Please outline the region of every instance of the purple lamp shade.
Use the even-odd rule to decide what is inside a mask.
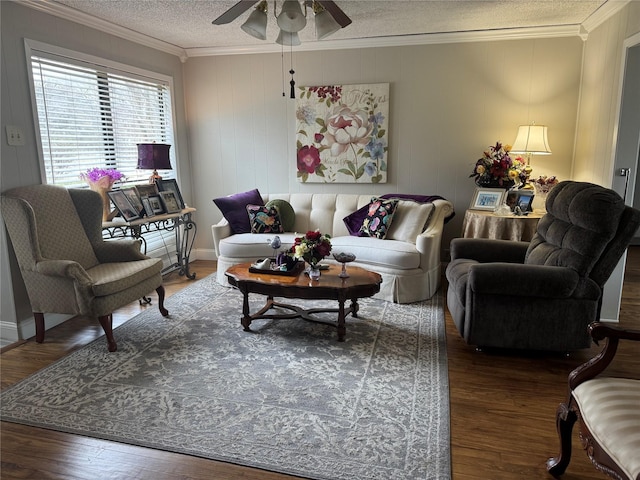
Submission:
[[[138,169],[161,170],[165,170],[172,169],[169,154],[170,145],[166,144],[151,143],[149,144],[137,144],[138,152],[138,162],[137,167]]]

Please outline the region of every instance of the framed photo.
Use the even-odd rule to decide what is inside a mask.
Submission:
[[[161,191],[159,194],[162,200],[166,213],[173,213],[180,212],[181,208],[175,195],[174,191]]]
[[[532,204],[535,195],[533,190],[519,190],[516,202],[516,205],[520,208],[523,213],[531,212],[533,211]]]
[[[120,214],[127,222],[140,218],[139,213],[136,208],[132,205],[127,196],[122,190],[117,190],[113,191],[107,191],[109,197],[116,207]]]
[[[181,209],[185,208],[185,204],[180,191],[177,181],[174,179],[169,179],[165,180],[161,180],[157,183],[160,192],[166,191],[170,191],[174,193],[177,201]]]
[[[135,187],[130,187],[126,188],[122,188],[121,190],[127,197],[130,202],[136,209],[136,210],[140,216],[144,213],[144,208],[139,195]]]
[[[152,207],[149,197],[145,197],[141,199],[142,204],[144,208],[144,211],[147,217],[153,217],[155,214]]]
[[[476,188],[470,207],[470,209],[492,211],[503,203],[505,198],[506,192],[503,188]]]
[[[151,195],[147,197],[146,197],[150,205],[154,215],[156,215],[164,213],[164,209],[162,201],[160,195]]]
[[[136,189],[139,197],[142,198],[151,196],[156,195],[158,195],[158,189],[156,185],[154,184],[140,184],[135,186]]]

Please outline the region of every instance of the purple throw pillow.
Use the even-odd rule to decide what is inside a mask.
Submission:
[[[257,188],[253,190],[215,199],[212,200],[220,210],[225,218],[228,222],[234,234],[251,232],[251,226],[248,213],[246,209],[247,205],[258,205],[263,206],[264,202],[258,190]]]
[[[368,214],[369,205],[367,204],[362,207],[349,215],[343,218],[343,221],[348,231],[350,236],[361,236],[360,230],[362,226],[364,220]]]

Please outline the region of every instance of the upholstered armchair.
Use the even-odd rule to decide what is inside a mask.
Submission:
[[[133,240],[103,241],[101,228],[102,216],[102,200],[99,194],[91,190],[73,189],[49,185],[36,185],[11,189],[2,195],[2,213],[27,291],[35,321],[37,342],[43,342],[45,333],[44,313],[79,314],[97,318],[105,333],[109,351],[115,351],[117,346],[112,329],[112,311],[140,298],[155,289],[158,294],[160,314],[167,316],[168,312],[164,307],[165,290],[162,284],[162,260],[145,257],[140,251],[140,242]]]
[[[591,183],[567,181],[559,183],[549,194],[546,203],[547,212],[538,223],[537,230],[531,242],[519,242],[483,239],[454,239],[451,243],[451,260],[445,272],[448,282],[447,303],[457,329],[467,343],[479,347],[543,350],[566,352],[591,346],[587,326],[599,318],[603,287],[640,225],[640,211],[624,205],[623,199],[614,191]]]
[[[611,325],[595,322],[589,326],[590,335],[596,343],[606,338],[606,346],[597,356],[572,371],[569,376],[569,400],[558,407],[556,415],[556,424],[560,442],[560,454],[547,460],[547,470],[556,478],[566,471],[571,458],[573,425],[579,420],[581,442],[593,464],[597,469],[618,480],[640,480],[640,377],[631,378],[607,376],[604,372],[614,358],[620,341],[640,341],[640,330],[627,330]],[[640,342],[635,353],[640,356]]]

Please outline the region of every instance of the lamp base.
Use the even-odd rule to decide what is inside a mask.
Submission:
[[[149,182],[150,184],[154,184],[158,183],[158,181],[162,180],[162,177],[158,174],[157,170],[154,170],[152,175],[149,178]]]

